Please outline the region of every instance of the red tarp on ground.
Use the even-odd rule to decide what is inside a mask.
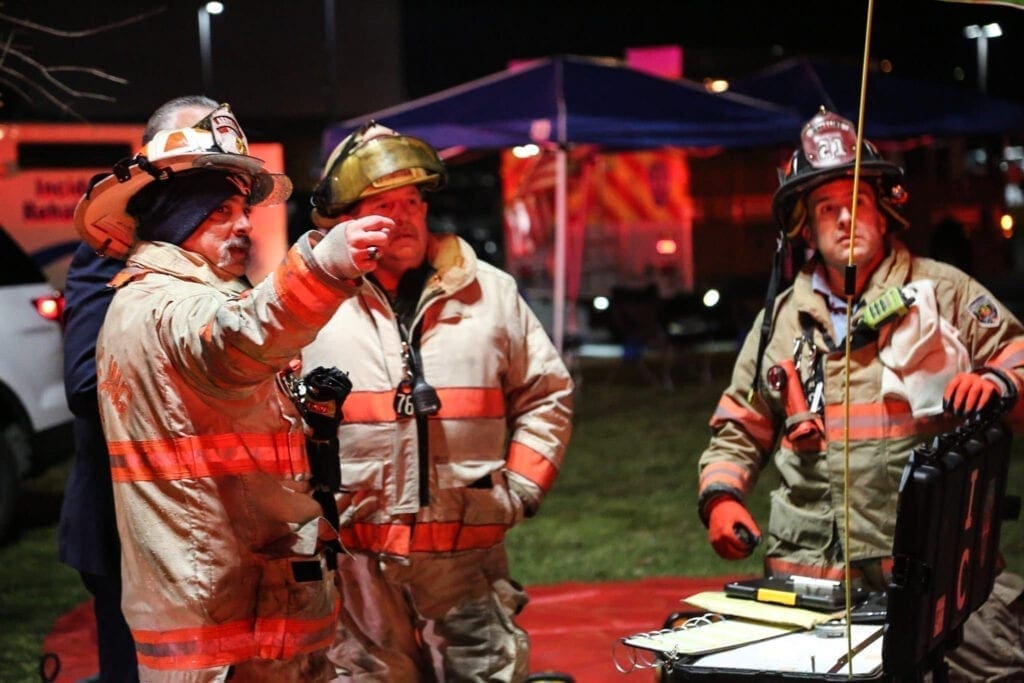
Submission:
[[[518,620],[531,636],[531,670],[535,672],[555,670],[573,675],[578,683],[610,683],[654,680],[651,671],[638,671],[624,676],[615,669],[612,658],[612,648],[619,638],[642,631],[660,628],[667,615],[686,608],[679,599],[701,591],[721,589],[724,583],[738,576],[704,578],[658,577],[629,582],[567,583],[529,587],[530,602]],[[73,683],[96,673],[95,625],[90,601],[58,617],[43,644],[43,652],[57,653],[62,668],[54,681],[58,683]]]

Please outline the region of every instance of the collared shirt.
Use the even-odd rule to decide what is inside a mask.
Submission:
[[[823,266],[819,266],[812,274],[811,279],[812,290],[825,298],[835,336],[834,342],[838,345],[844,341],[847,330],[847,306],[845,297],[841,297],[833,293],[828,286]],[[854,313],[861,307],[862,302],[859,298],[854,304]]]

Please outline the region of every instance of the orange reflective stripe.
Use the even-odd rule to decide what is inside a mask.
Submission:
[[[500,418],[505,416],[505,405],[504,396],[500,388],[440,388],[437,392],[441,402],[441,408],[436,417],[444,419],[488,418]]]
[[[814,578],[819,578],[840,581],[845,580],[845,567],[825,567],[787,561],[774,557],[766,557],[764,563],[766,576],[787,576],[791,575]],[[893,558],[888,556],[877,560],[885,577],[891,577],[893,566]],[[851,577],[857,579],[862,577],[862,570],[856,566],[851,566]]]
[[[414,528],[411,548],[412,552],[444,552],[490,548],[502,542],[508,525],[489,524],[481,525],[469,525],[462,522],[431,522],[429,523],[417,523]]]
[[[136,646],[138,662],[150,668],[160,670],[181,670],[207,668],[248,660],[256,656],[257,649],[253,636],[253,620],[245,619],[215,625],[159,631],[131,630]]]
[[[331,614],[311,619],[283,618],[257,618],[255,624],[255,641],[257,645],[257,656],[266,659],[286,659],[318,650],[330,646],[334,639],[337,619],[340,609],[340,601],[336,600]]]
[[[382,524],[358,523],[342,529],[340,535],[342,543],[346,549],[405,556],[412,552],[447,552],[489,548],[501,543],[509,526],[502,524],[469,525],[462,522],[418,522],[411,526],[404,524]]]
[[[435,418],[444,419],[499,418],[505,415],[504,396],[499,388],[441,388],[436,391],[442,406]],[[397,420],[394,405],[395,390],[384,391],[354,391],[347,398],[343,406],[344,418],[345,423],[360,423],[387,422]]]
[[[538,452],[514,440],[510,445],[507,460],[508,469],[525,477],[536,484],[544,491],[549,491],[559,472],[553,462]]]
[[[851,441],[886,439],[937,434],[952,429],[957,422],[950,416],[914,418],[908,403],[898,400],[886,400],[882,403],[860,404],[850,405],[850,426],[849,437]],[[842,404],[831,404],[825,406],[825,423],[826,435],[829,441],[842,441],[846,413]]]
[[[316,323],[321,322],[336,309],[341,297],[339,293],[313,275],[296,246],[288,251],[285,261],[273,272],[273,284],[278,297],[290,312],[306,323]]]
[[[709,464],[701,471],[699,490],[702,492],[712,485],[719,484],[738,490],[745,495],[749,492],[750,478],[750,472],[745,468],[735,463],[723,461]]]
[[[358,522],[340,530],[340,540],[345,549],[391,554],[399,556],[408,556],[410,547],[411,527],[405,524],[375,524]]]
[[[1005,345],[987,364],[1007,371],[1011,371],[1016,368],[1024,367],[1024,342],[1020,341],[1014,341]]]
[[[394,390],[384,391],[385,392],[354,391],[349,394],[342,407],[345,424],[357,423],[384,422],[396,420],[396,415],[394,406],[395,394]]]
[[[1005,345],[985,366],[1003,371],[1007,379],[1013,383],[1018,396],[1024,395],[1024,381],[1017,371],[1024,368],[1024,342],[1016,341]],[[1010,422],[1015,423],[1019,421],[1020,415],[1016,406],[1009,415]],[[1015,406],[1022,405],[1019,400]]]
[[[775,437],[774,427],[770,419],[745,407],[729,396],[723,394],[710,421],[710,426],[714,429],[721,427],[726,422],[734,422],[744,430],[754,441],[756,446],[764,452],[774,445]]]
[[[305,455],[303,434],[296,432],[283,434],[242,434],[232,433],[152,440],[112,442],[108,444],[113,482],[152,481],[166,481],[225,475],[235,475],[260,471],[284,477],[310,473]]]
[[[279,617],[238,620],[216,625],[160,631],[133,630],[139,663],[158,670],[189,670],[231,664],[258,657],[269,659],[285,659],[328,647],[333,640],[340,603],[335,601],[332,613],[312,619]]]

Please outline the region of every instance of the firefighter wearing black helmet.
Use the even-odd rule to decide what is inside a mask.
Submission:
[[[780,175],[780,186],[773,199],[773,212],[786,238],[808,247],[814,254],[789,288],[770,299],[742,347],[731,379],[710,421],[712,437],[699,466],[699,513],[715,552],[727,559],[746,558],[762,540],[762,532],[744,504],[764,466],[773,459],[781,476],[780,486],[773,492],[764,543],[765,574],[778,577],[803,576],[843,580],[845,556],[850,558],[854,581],[872,590],[884,590],[889,576],[899,480],[911,450],[1001,396],[1015,396],[1024,386],[1024,327],[983,286],[950,265],[913,256],[894,236],[908,224],[899,212],[907,197],[901,168],[883,159],[872,144],[864,141],[858,196],[853,197],[856,133],[851,122],[823,109],[801,131],[800,145]],[[966,624],[965,643],[948,657],[954,679],[979,680],[992,676],[1024,677],[1020,634],[1024,632],[1023,578],[1003,572],[989,600]],[[845,547],[844,454],[846,335],[850,335],[849,410],[856,422],[849,431],[850,522],[849,547]],[[853,310],[847,330],[847,294],[852,294]],[[854,200],[857,224],[850,237]]]

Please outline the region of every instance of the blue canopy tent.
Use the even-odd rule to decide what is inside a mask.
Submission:
[[[868,76],[864,134],[871,139],[902,139],[925,135],[979,135],[1024,132],[1024,104],[986,96],[954,84],[943,84],[906,78],[876,71]],[[795,109],[806,119],[813,116],[821,105],[853,121],[857,121],[860,92],[860,66],[802,57],[785,60],[732,82],[731,91],[759,98]]]
[[[422,138],[438,148],[497,149],[526,144],[550,145],[556,149],[555,236],[553,291],[553,340],[561,350],[564,330],[566,237],[566,147],[577,144],[595,144],[604,148],[637,149],[668,147],[736,147],[792,143],[803,122],[794,110],[736,95],[711,93],[691,81],[663,79],[632,69],[615,60],[567,56],[542,59],[399,105],[328,126],[322,138],[325,156],[350,132],[372,118],[405,134]]]

